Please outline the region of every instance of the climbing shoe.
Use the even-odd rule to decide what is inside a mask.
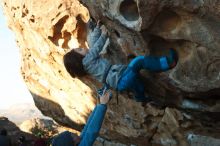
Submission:
[[[169,53],[169,54],[170,55],[166,56],[168,64],[170,69],[176,66],[176,65],[178,61],[178,56],[176,51],[172,48],[170,48]]]

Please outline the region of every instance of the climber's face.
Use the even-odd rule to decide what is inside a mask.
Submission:
[[[76,146],[80,143],[80,139],[81,140],[79,136],[73,133],[71,133],[71,137],[72,136],[74,142],[74,146]]]
[[[84,56],[87,54],[88,50],[89,49],[79,48],[75,48],[74,51]]]

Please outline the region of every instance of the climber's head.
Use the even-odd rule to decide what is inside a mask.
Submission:
[[[64,132],[56,136],[55,137],[52,141],[52,146],[77,146],[80,142],[80,137],[77,135],[73,133],[71,133],[67,131]]]
[[[63,60],[65,67],[69,74],[73,77],[82,77],[86,75],[87,74],[83,67],[82,61],[84,57],[87,52],[87,50],[85,49],[79,48],[75,48],[77,49],[72,49],[71,51],[64,55]]]

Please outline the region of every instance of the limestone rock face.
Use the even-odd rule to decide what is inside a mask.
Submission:
[[[94,106],[94,101],[92,98],[92,90],[78,79],[71,78],[63,66],[62,57],[69,48],[76,47],[80,45],[85,45],[85,39],[82,31],[89,18],[89,14],[87,9],[77,1],[56,1],[58,2],[50,1],[4,1],[3,4],[6,16],[9,18],[8,21],[9,26],[16,34],[16,40],[20,49],[21,55],[22,57],[21,72],[28,87],[33,95],[36,105],[45,115],[49,115],[65,125],[69,124],[80,129],[83,122],[85,124],[85,118]],[[81,98],[86,100],[78,100]],[[79,42],[84,40],[84,43]]]
[[[105,57],[113,63],[121,63],[125,64],[129,63],[131,56],[135,56],[148,54],[159,55],[163,55],[167,53],[168,48],[174,48],[178,51],[179,60],[177,66],[173,69],[169,71],[161,73],[152,73],[145,71],[141,72],[146,86],[146,94],[154,98],[161,106],[153,106],[149,104],[143,106],[133,100],[126,94],[119,95],[119,101],[118,105],[115,98],[111,101],[100,133],[102,137],[128,145],[132,144],[144,146],[150,143],[161,145],[188,145],[192,143],[188,137],[194,133],[200,137],[207,136],[211,139],[220,138],[220,124],[219,120],[220,103],[219,99],[220,91],[219,65],[220,53],[220,38],[218,37],[220,33],[220,26],[219,22],[220,16],[220,2],[216,0],[195,1],[185,0],[98,0],[91,1],[85,0],[80,1],[74,0],[59,0],[55,1],[49,0],[17,0],[11,1],[3,0],[2,4],[4,12],[8,19],[8,25],[16,33],[16,40],[21,52],[21,72],[28,87],[33,96],[36,106],[46,115],[51,117],[60,124],[75,129],[80,130],[94,107],[95,103],[96,89],[102,85],[89,76],[80,79],[71,77],[65,70],[62,60],[63,55],[72,48],[79,47],[87,48],[86,35],[87,37],[87,28],[86,24],[91,16],[96,20],[100,19],[109,31],[110,45],[103,57]]]
[[[59,126],[51,120],[47,119],[43,119],[36,118],[28,120],[27,120],[22,123],[19,127],[22,131],[33,134],[37,135],[40,134],[43,138],[48,137],[48,138],[58,133]]]

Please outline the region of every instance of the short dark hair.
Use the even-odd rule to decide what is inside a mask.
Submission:
[[[82,77],[86,75],[87,75],[87,74],[83,67],[82,61],[84,57],[84,56],[78,53],[72,49],[72,50],[65,54],[63,58],[64,65],[68,73],[73,77]]]
[[[7,130],[6,129],[2,129],[0,133],[0,135],[5,136],[7,136]]]

